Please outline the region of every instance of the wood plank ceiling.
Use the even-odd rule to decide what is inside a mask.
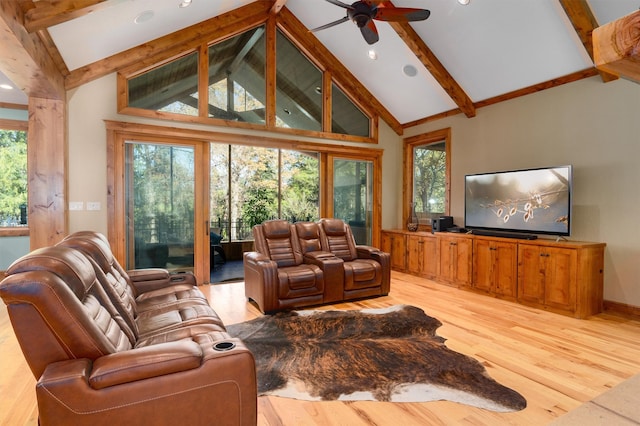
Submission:
[[[213,40],[234,32],[250,23],[265,21],[270,14],[286,15],[289,24],[306,45],[318,44],[316,39],[297,26],[301,25],[286,8],[286,0],[257,1],[183,30],[167,35],[71,71],[67,67],[49,33],[48,28],[108,7],[113,3],[105,0],[2,0],[0,4],[0,29],[3,34],[0,64],[2,70],[29,95],[64,99],[64,91],[74,88],[115,71],[123,69],[141,61],[150,65],[159,58],[175,55],[206,37]],[[599,74],[604,82],[615,80],[616,76],[590,68],[564,77],[541,83],[478,102],[473,102],[425,42],[408,23],[390,23],[393,29],[457,106],[455,109],[407,123],[401,123],[379,102],[372,101],[372,111],[384,119],[399,135],[407,127],[448,115],[463,113],[468,117],[474,117],[478,108],[545,89],[579,79]],[[593,54],[591,33],[598,26],[587,0],[559,0],[576,33],[593,61]],[[348,74],[348,70],[326,51],[323,60],[334,61],[332,72]],[[363,86],[352,88],[369,97],[369,93]],[[353,76],[348,75],[346,81],[356,80]]]

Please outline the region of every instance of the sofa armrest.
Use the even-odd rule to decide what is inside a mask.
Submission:
[[[327,251],[313,251],[305,253],[303,258],[304,263],[316,265],[323,271],[323,278],[325,286],[323,296],[323,303],[331,303],[344,300],[345,273],[344,268],[344,260]]]
[[[94,389],[101,389],[111,386],[183,371],[199,367],[202,361],[203,354],[199,344],[189,340],[184,340],[175,342],[164,343],[115,353],[104,356],[95,361],[89,379],[90,386]]]
[[[178,351],[189,357],[196,354],[187,355],[198,346],[201,354],[198,367],[192,368],[172,368],[180,371],[171,372],[167,370],[163,375],[116,384],[98,390],[90,385],[90,378],[96,374],[90,359],[74,359],[49,364],[35,386],[38,402],[39,425],[98,425],[133,424],[174,425],[178,424],[207,425],[224,423],[243,425],[255,425],[257,417],[257,392],[254,357],[238,339],[227,339],[237,345],[234,349],[226,351],[216,351],[207,344],[192,341]],[[100,357],[95,363],[102,362]],[[135,349],[127,352],[139,352]]]
[[[245,293],[246,297],[253,300],[263,312],[271,312],[279,309],[278,292],[278,286],[279,282],[278,275],[278,266],[276,262],[271,260],[265,255],[258,252],[245,252],[243,256],[244,275],[245,285]]]
[[[158,268],[148,268],[144,269],[130,270],[126,271],[130,278],[133,286],[134,286],[138,294],[179,284],[188,284],[196,286],[197,284],[194,275],[187,272],[169,273],[166,269]]]
[[[372,259],[380,263],[382,270],[381,293],[384,294],[388,294],[390,290],[390,283],[391,261],[390,253],[381,250],[373,246],[357,245],[356,247],[357,253],[359,258],[365,258]]]
[[[326,251],[312,251],[304,254],[304,263],[313,264],[321,267],[324,262],[331,261],[335,261],[335,259],[342,260],[336,257],[333,253]]]

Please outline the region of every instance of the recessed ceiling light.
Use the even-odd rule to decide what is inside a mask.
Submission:
[[[318,94],[322,94],[322,88],[319,86],[318,86],[315,88],[315,92]]]
[[[183,0],[179,3],[179,7],[182,8],[184,8],[190,6],[192,2],[192,0]]]
[[[14,88],[11,85],[7,84],[0,84],[0,88],[6,90],[11,90]]]
[[[417,75],[417,71],[416,67],[410,64],[406,64],[402,69],[403,73],[407,76],[410,77],[414,77]]]
[[[372,49],[368,51],[368,57],[373,60],[377,60],[378,56],[376,51]]]
[[[151,10],[147,10],[142,12],[135,17],[134,21],[136,24],[140,24],[151,20],[154,16],[154,12]]]
[[[457,0],[459,4],[464,5],[468,5],[470,2],[470,0]]]

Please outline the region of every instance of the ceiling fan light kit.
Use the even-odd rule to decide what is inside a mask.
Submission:
[[[389,0],[368,0],[356,1],[350,5],[338,0],[325,0],[332,4],[346,9],[346,16],[340,19],[310,30],[311,32],[315,32],[329,28],[350,20],[356,24],[366,42],[371,45],[375,43],[379,40],[379,35],[374,20],[382,21],[401,22],[412,22],[425,20],[430,16],[430,11],[425,9],[405,8],[396,8]]]

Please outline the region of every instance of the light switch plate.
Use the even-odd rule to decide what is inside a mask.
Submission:
[[[87,202],[87,210],[92,211],[97,211],[101,210],[101,203],[99,202],[93,201],[95,202]]]
[[[69,202],[69,210],[79,211],[84,209],[84,202],[80,201],[75,201],[73,202]]]

